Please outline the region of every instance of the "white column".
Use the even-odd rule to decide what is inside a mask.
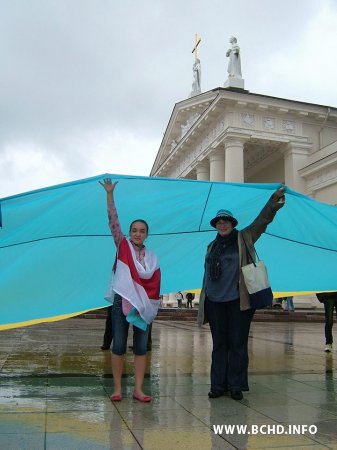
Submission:
[[[300,176],[298,171],[306,165],[307,158],[310,151],[311,145],[303,144],[289,143],[286,151],[284,155],[285,184],[296,191],[306,194],[306,183],[305,179]],[[295,306],[301,306],[306,305],[313,308],[316,303],[316,299],[309,295],[310,296],[295,297],[296,301]]]
[[[225,182],[244,182],[244,140],[239,138],[226,138],[224,142],[225,142]]]
[[[304,178],[299,175],[299,170],[305,166],[311,146],[312,145],[297,143],[289,143],[286,151],[284,155],[285,180],[285,184],[296,191],[306,194],[306,183]]]
[[[166,304],[169,303],[169,295],[167,294],[163,294],[162,302],[164,307],[168,305]]]
[[[177,301],[175,296],[176,294],[174,291],[173,293],[169,293],[169,303],[173,305],[171,306],[177,306]]]
[[[208,181],[210,180],[210,168],[208,160],[200,162],[196,167],[196,170],[197,180],[201,180]]]
[[[225,156],[223,148],[222,150],[218,150],[211,153],[209,157],[210,163],[210,181],[225,181]]]

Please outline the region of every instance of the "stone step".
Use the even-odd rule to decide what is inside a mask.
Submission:
[[[304,310],[298,309],[294,312],[290,312],[273,308],[273,309],[260,310],[256,311],[253,320],[256,322],[262,322],[266,321],[275,322],[324,322],[324,310]],[[177,321],[196,321],[197,317],[197,308],[160,308],[156,320],[161,321],[168,321],[172,320]],[[88,319],[97,318],[106,319],[106,308],[102,309],[94,310],[78,316],[80,318]]]

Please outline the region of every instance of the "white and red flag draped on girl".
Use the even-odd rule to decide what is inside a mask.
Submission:
[[[119,245],[115,264],[113,270],[113,275],[111,283],[111,289],[135,307],[142,319],[148,324],[152,322],[157,314],[160,302],[159,300],[160,292],[160,283],[161,275],[157,257],[151,250],[146,249],[145,258],[145,268],[137,261],[134,248],[128,240],[124,238]],[[125,305],[123,305],[124,314],[130,312],[125,309]],[[105,298],[110,299],[110,294]]]

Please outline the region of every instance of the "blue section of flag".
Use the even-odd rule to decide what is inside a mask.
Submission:
[[[128,314],[127,313],[126,319],[129,323],[143,330],[145,332],[148,326],[148,325],[140,316],[136,308],[132,308]]]
[[[123,231],[127,234],[130,222],[136,218],[143,218],[149,223],[150,234],[145,244],[159,256],[162,273],[162,293],[199,288],[202,282],[206,246],[216,235],[209,223],[219,209],[229,209],[238,220],[240,229],[251,223],[274,191],[278,188],[279,184],[244,184],[138,177],[105,174],[99,176],[47,188],[2,199],[2,224],[0,248],[0,325],[39,321],[58,316],[106,306],[104,298],[116,252],[107,222],[106,195],[98,181],[108,177],[119,181],[115,191],[115,198]],[[266,262],[272,291],[314,291],[337,290],[337,278],[334,271],[337,266],[337,208],[314,200],[287,188],[286,203],[257,244],[258,255]]]

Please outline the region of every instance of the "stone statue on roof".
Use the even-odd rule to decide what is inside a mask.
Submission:
[[[238,44],[237,43],[237,38],[233,36],[228,40],[231,44],[231,48],[227,50],[226,55],[226,57],[229,57],[228,69],[227,70],[229,75],[227,76],[237,78],[242,78],[241,65],[240,48]]]
[[[201,65],[200,60],[201,59],[197,58],[194,63],[193,66],[193,79],[191,96],[196,95],[201,93]]]
[[[241,65],[240,47],[237,43],[237,37],[231,36],[229,40],[231,47],[227,50],[226,55],[229,59],[227,71],[228,73],[228,77],[224,85],[225,89],[226,88],[244,89],[244,79],[242,78]]]
[[[201,93],[201,65],[200,60],[198,57],[198,46],[201,42],[201,38],[196,33],[195,38],[195,44],[192,50],[192,54],[194,53],[195,60],[192,68],[193,72],[193,77],[192,90],[190,94],[190,98]]]

